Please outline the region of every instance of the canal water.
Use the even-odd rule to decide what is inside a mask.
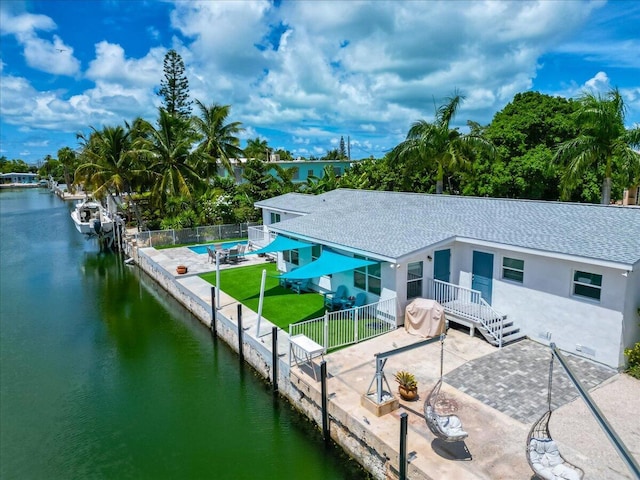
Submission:
[[[282,400],[275,399],[268,386],[221,341],[213,341],[207,329],[135,267],[126,266],[117,255],[100,253],[96,240],[85,240],[75,229],[69,216],[72,206],[43,189],[0,190],[0,479],[361,479],[367,476],[335,448],[324,448],[319,431]]]

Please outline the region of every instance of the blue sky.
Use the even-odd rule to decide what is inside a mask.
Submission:
[[[156,1],[147,0],[107,1],[30,1],[4,0],[0,5],[0,155],[34,164],[64,147],[78,148],[76,134],[107,125],[120,125],[139,116],[154,121],[161,99],[155,94],[163,75],[163,58],[168,49],[175,48],[184,60],[192,98],[209,103],[231,104],[230,121],[240,121],[244,127],[241,146],[250,138],[261,137],[272,147],[288,149],[295,156],[319,156],[339,145],[340,137],[350,138],[352,158],[380,157],[403,139],[416,119],[433,119],[434,106],[457,89],[466,96],[455,122],[463,127],[469,119],[486,125],[519,92],[530,90],[573,98],[588,88],[599,93],[618,86],[627,104],[627,127],[640,124],[640,1],[589,2],[576,0],[528,2],[402,1]]]

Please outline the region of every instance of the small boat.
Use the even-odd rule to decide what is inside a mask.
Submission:
[[[74,210],[71,213],[71,217],[78,231],[83,234],[91,236],[112,232],[113,228],[113,221],[104,207],[97,201],[89,199],[77,203]]]

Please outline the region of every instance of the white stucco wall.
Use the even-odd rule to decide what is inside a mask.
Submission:
[[[622,337],[622,341],[624,348],[632,348],[638,342],[640,342],[640,314],[637,312],[640,307],[640,263],[635,265],[634,270],[627,273],[627,280],[626,284],[627,288],[625,293],[624,324]],[[622,351],[621,365],[627,362],[625,358]]]
[[[263,224],[266,226],[271,225],[271,213],[275,213],[280,214],[280,222],[290,219],[298,217],[303,215],[285,212],[263,208],[262,213]]]
[[[484,247],[475,248],[471,245],[459,243],[454,247],[456,261],[452,269],[459,270],[460,285],[471,288],[473,250],[494,254],[492,297],[492,306],[498,311],[507,315],[532,339],[547,344],[553,341],[562,350],[592,359],[615,368],[622,366],[621,360],[626,284],[628,277],[624,277],[621,270],[596,266],[541,256]],[[574,270],[579,270],[602,275],[602,293],[600,302],[572,295]],[[524,260],[524,278],[522,283],[502,279],[502,260],[504,256]]]

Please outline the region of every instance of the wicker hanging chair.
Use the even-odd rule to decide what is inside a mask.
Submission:
[[[455,415],[441,415],[437,413],[436,405],[442,384],[443,370],[443,357],[444,347],[443,349],[445,334],[441,335],[441,353],[440,378],[427,397],[424,404],[424,414],[426,423],[431,432],[438,438],[446,442],[455,442],[462,441],[468,437],[468,433],[462,428],[462,424],[459,418]]]
[[[533,425],[528,434],[526,450],[529,465],[538,478],[545,480],[582,480],[584,476],[583,470],[567,461],[560,453],[556,443],[553,439],[549,430],[549,423],[552,415],[551,400],[554,354],[552,353],[550,362],[548,386],[548,409]]]

